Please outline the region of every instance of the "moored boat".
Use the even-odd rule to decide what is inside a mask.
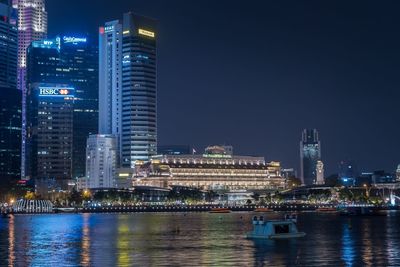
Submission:
[[[260,208],[256,208],[255,207],[254,212],[273,212],[273,209],[270,209],[266,207],[258,207]]]
[[[297,218],[294,214],[290,216],[285,216],[285,220],[275,220],[265,221],[263,216],[258,217],[254,216],[252,221],[253,225],[253,231],[246,234],[247,238],[262,239],[284,239],[304,237],[306,234],[303,232],[299,232],[296,224]]]
[[[213,208],[208,212],[213,213],[230,213],[231,211],[230,209],[226,208]]]
[[[337,212],[337,208],[333,207],[320,207],[315,210],[318,212]]]

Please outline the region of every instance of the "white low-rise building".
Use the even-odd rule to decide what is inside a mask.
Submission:
[[[102,135],[90,135],[87,140],[86,157],[86,175],[87,181],[85,181],[89,188],[115,188],[116,186],[115,177],[118,159],[118,149],[117,138],[113,135]]]

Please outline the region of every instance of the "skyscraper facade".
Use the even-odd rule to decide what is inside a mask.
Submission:
[[[25,79],[27,62],[26,61],[27,49],[31,42],[36,40],[40,40],[46,38],[47,32],[47,13],[45,7],[45,0],[13,0],[13,7],[18,10],[18,68],[19,66],[18,75],[18,88],[22,91],[25,87]]]
[[[3,186],[20,178],[21,146],[21,117],[22,113],[21,108],[21,91],[17,90],[14,88],[4,87],[0,87],[1,96],[0,99],[0,186]]]
[[[98,59],[97,48],[89,43],[87,37],[65,36],[60,36],[53,39],[47,39],[33,42],[28,49],[28,63],[27,78],[29,91],[32,90],[31,85],[39,83],[42,84],[64,84],[74,89],[73,99],[73,122],[71,132],[73,132],[72,149],[72,163],[71,178],[82,177],[85,173],[86,139],[90,134],[97,133],[98,125]]]
[[[22,178],[26,177],[25,172],[26,167],[25,164],[26,154],[25,150],[26,146],[25,144],[26,134],[26,92],[27,88],[26,85],[27,49],[32,41],[39,40],[47,37],[47,13],[45,7],[45,0],[12,0],[13,8],[17,9],[18,17],[18,59],[17,82],[17,88],[22,91],[22,139],[21,174]]]
[[[18,49],[17,26],[17,14],[16,9],[12,8],[11,4],[11,0],[1,0],[0,3],[0,87],[2,88],[7,87],[16,89],[17,85],[17,53]]]
[[[121,118],[122,76],[122,24],[117,20],[113,21],[107,22],[104,27],[100,27],[99,32],[99,134],[113,134],[118,136],[121,131]]]
[[[27,95],[27,132],[26,147],[27,157],[26,162],[28,167],[26,171],[29,178],[37,180],[53,180],[57,181],[57,187],[65,189],[72,175],[72,135],[74,88],[62,84],[40,83],[29,83]],[[28,72],[31,67],[28,60]]]
[[[304,129],[302,133],[302,139],[300,142],[300,159],[301,179],[302,183],[306,185],[313,185],[316,181],[317,175],[316,171],[317,167],[317,163],[321,158],[321,146],[317,130],[315,129]]]
[[[123,19],[123,38],[122,61],[122,130],[121,135],[122,157],[122,166],[134,168],[136,160],[149,160],[151,156],[156,154],[157,144],[157,84],[156,21],[152,19],[134,14],[129,12],[124,14]]]

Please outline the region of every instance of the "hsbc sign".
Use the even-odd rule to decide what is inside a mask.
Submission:
[[[52,96],[69,97],[73,97],[73,94],[74,88],[68,87],[39,87],[39,96]]]

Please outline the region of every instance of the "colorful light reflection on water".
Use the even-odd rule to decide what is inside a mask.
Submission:
[[[295,265],[310,266],[400,266],[400,213],[391,213],[386,217],[357,217],[349,218],[331,214],[304,213],[299,215],[299,228],[307,233],[306,238],[276,241],[248,240],[244,238],[245,233],[250,230],[252,213],[215,214],[201,213],[140,213],[136,214],[65,214],[43,215],[17,215],[7,219],[0,219],[0,266],[191,266],[291,266]],[[279,218],[283,214],[271,213],[266,216],[272,218]]]

